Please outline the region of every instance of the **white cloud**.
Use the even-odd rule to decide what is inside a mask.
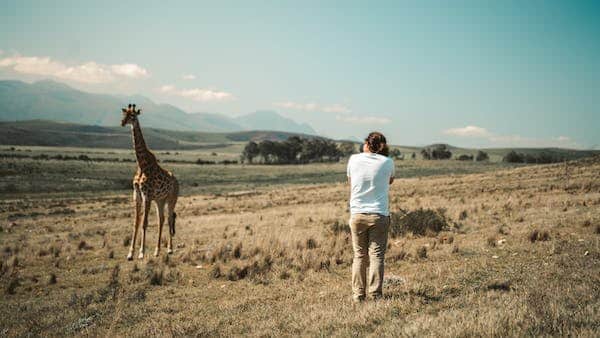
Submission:
[[[277,102],[273,103],[274,106],[282,108],[295,110],[306,111],[319,111],[331,113],[350,113],[351,111],[347,106],[337,103],[332,104],[328,105],[319,105],[321,104],[311,102],[307,103],[300,103],[289,101],[283,102]]]
[[[234,99],[234,96],[230,93],[208,89],[195,88],[187,89],[179,89],[172,85],[164,85],[159,88],[159,91],[166,94],[178,96],[188,98],[197,101],[207,102],[208,101],[224,101]]]
[[[135,78],[148,76],[148,71],[145,69],[135,64],[122,64],[120,65],[112,65],[111,70],[117,75],[122,75],[122,76]]]
[[[451,128],[443,131],[444,134],[449,135],[463,137],[488,137],[492,134],[486,129],[481,127],[469,125],[461,128]]]
[[[196,79],[196,76],[192,74],[186,74],[182,76],[182,79],[187,80],[192,80]]]
[[[175,87],[172,85],[164,85],[159,88],[159,90],[160,92],[165,93],[170,93],[174,91],[175,91]]]
[[[343,105],[339,104],[331,104],[333,105],[326,106],[321,109],[325,112],[332,113],[350,113],[351,111],[349,108]]]
[[[390,119],[385,117],[369,116],[347,115],[337,115],[336,120],[343,122],[354,124],[368,124],[372,125],[377,124],[386,124],[391,123]]]
[[[32,75],[48,76],[55,77],[60,79],[86,83],[105,83],[114,81],[121,77],[136,78],[148,76],[147,70],[135,64],[127,64],[105,65],[97,63],[92,61],[76,65],[69,66],[65,64],[47,57],[25,56],[16,55],[0,58],[0,67],[5,67],[10,68],[15,72]]]
[[[550,139],[541,139],[526,137],[519,135],[500,135],[493,133],[482,127],[468,125],[470,126],[459,128],[453,128],[442,131],[443,134],[453,136],[465,138],[481,138],[486,140],[496,147],[550,147],[573,148],[581,148],[581,145],[574,141],[569,136],[560,136]]]

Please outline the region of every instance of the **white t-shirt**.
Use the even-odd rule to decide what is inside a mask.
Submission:
[[[351,185],[350,209],[351,214],[366,213],[377,213],[385,216],[389,216],[389,200],[388,195],[390,183],[390,178],[395,176],[395,170],[393,160],[390,158],[379,154],[369,153],[353,154],[348,161],[347,172]]]

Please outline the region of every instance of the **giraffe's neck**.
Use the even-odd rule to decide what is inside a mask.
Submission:
[[[137,161],[138,165],[142,171],[152,168],[157,165],[156,159],[152,152],[147,148],[140,126],[139,121],[135,121],[132,125],[132,130],[134,146]]]

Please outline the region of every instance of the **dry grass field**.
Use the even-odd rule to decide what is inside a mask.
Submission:
[[[141,336],[155,335],[234,336],[326,336],[590,336],[600,336],[600,160],[596,158],[562,164],[509,168],[499,167],[492,171],[400,178],[394,183],[391,191],[392,231],[386,261],[385,299],[355,305],[350,298],[350,266],[352,255],[347,223],[348,186],[342,183],[276,185],[266,188],[216,194],[202,193],[201,185],[179,200],[175,254],[152,257],[157,233],[155,212],[151,212],[145,260],[125,261],[132,223],[131,193],[123,190],[113,193],[55,196],[41,194],[35,198],[3,195],[0,205],[1,292],[0,309],[0,336],[44,335]]]

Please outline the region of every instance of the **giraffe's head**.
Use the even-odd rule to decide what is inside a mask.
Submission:
[[[134,104],[129,104],[127,108],[123,108],[122,110],[123,114],[123,119],[122,117],[121,125],[124,126],[128,124],[132,124],[137,121],[137,116],[141,113],[141,109],[136,110],[136,105]]]

